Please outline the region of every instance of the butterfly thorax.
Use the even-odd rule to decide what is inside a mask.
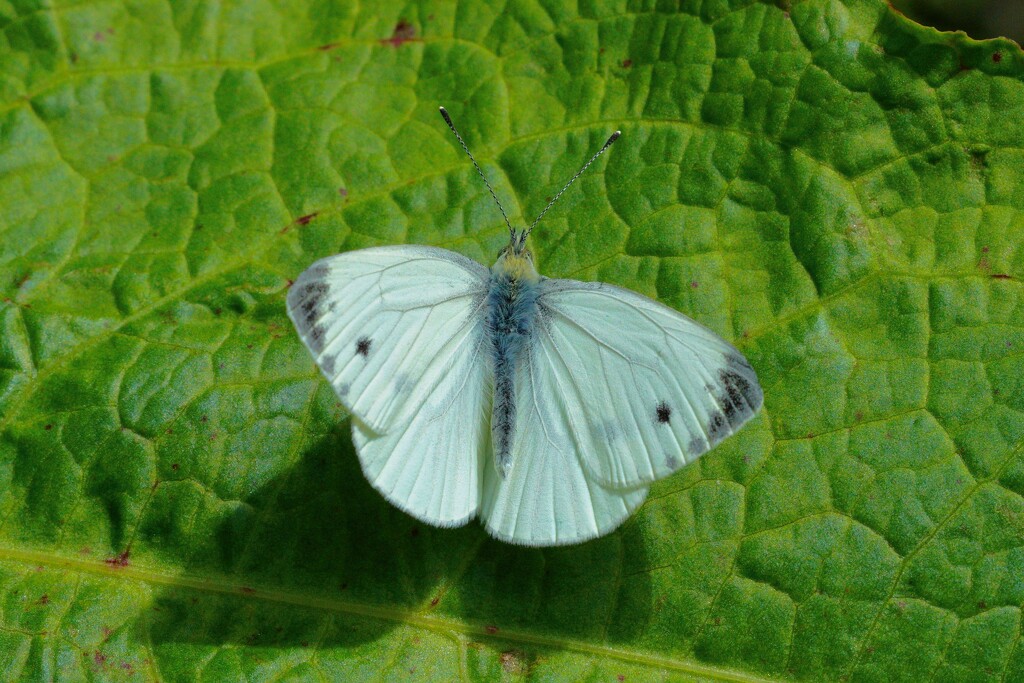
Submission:
[[[491,270],[493,276],[504,275],[513,280],[520,280],[532,284],[539,282],[540,276],[535,267],[531,251],[525,248],[517,252],[511,245],[501,251],[496,262]]]
[[[502,253],[492,270],[487,301],[487,332],[494,375],[494,390],[491,425],[493,451],[497,470],[503,475],[507,474],[511,463],[511,441],[515,425],[515,376],[534,330],[540,277],[527,254],[517,254],[509,250]]]

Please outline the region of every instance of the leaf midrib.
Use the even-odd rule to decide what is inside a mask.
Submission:
[[[515,642],[537,647],[570,650],[597,657],[616,659],[624,662],[708,678],[713,680],[740,683],[767,683],[771,680],[740,671],[603,645],[516,630],[501,630],[492,634],[493,628],[445,617],[385,606],[237,583],[226,577],[207,578],[185,574],[171,575],[136,565],[122,567],[103,562],[67,557],[47,552],[0,547],[0,560],[109,578],[136,581],[157,586],[165,586],[299,607],[404,624],[449,636],[454,633],[475,640]]]

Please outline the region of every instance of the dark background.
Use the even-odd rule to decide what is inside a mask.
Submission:
[[[962,30],[974,39],[983,39],[1001,36],[1013,39],[1019,43],[1024,42],[1024,0],[890,0],[893,7],[919,23],[947,31]]]

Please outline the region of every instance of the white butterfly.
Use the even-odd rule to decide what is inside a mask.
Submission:
[[[755,372],[739,351],[714,333],[680,313],[632,291],[602,283],[540,277],[525,242],[536,221],[527,231],[510,228],[510,241],[490,270],[459,254],[438,248],[402,245],[363,249],[322,259],[302,273],[287,296],[288,315],[352,418],[353,439],[367,480],[391,503],[428,524],[454,528],[478,516],[492,536],[514,543],[541,547],[576,543],[608,533],[624,521],[644,500],[650,483],[693,461],[745,424],[762,405],[762,393]],[[619,136],[617,131],[540,214]],[[468,155],[468,149],[443,108],[441,112]]]

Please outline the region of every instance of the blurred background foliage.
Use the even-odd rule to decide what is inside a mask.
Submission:
[[[1019,43],[1024,42],[1024,0],[890,0],[893,7],[919,23],[946,31],[962,30],[974,39],[996,38],[1000,36],[1009,38]]]

